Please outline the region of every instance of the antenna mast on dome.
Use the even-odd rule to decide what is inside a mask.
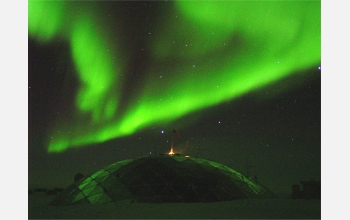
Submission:
[[[171,149],[169,153],[170,156],[173,156],[174,155],[173,148],[173,144],[171,144]]]
[[[172,133],[171,140],[171,148],[169,154],[171,156],[173,156],[175,154],[173,150],[173,139],[174,135],[178,136],[181,134],[176,130],[174,128]]]
[[[256,167],[248,164],[248,158],[246,154],[246,167],[247,171],[246,169],[247,175],[247,177],[250,178],[251,174],[251,168]]]

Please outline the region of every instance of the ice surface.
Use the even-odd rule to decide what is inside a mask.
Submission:
[[[298,199],[296,200],[284,198],[270,199],[250,199],[210,203],[177,203],[155,204],[143,203],[121,204],[105,204],[89,205],[89,204],[69,206],[49,206],[48,204],[53,200],[55,196],[49,196],[42,194],[34,194],[28,196],[28,218],[31,219],[321,219],[321,200],[306,200]]]

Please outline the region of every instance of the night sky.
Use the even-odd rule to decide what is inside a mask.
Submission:
[[[216,161],[254,178],[278,194],[290,194],[292,185],[308,179],[321,180],[321,15],[319,1],[262,2],[248,1],[209,2],[163,1],[123,2],[113,1],[91,2],[65,1],[28,3],[28,187],[66,187],[72,183],[75,174],[80,172],[86,175],[119,160],[170,152],[171,139],[173,138],[174,152]],[[173,136],[173,129],[177,130],[181,135]]]

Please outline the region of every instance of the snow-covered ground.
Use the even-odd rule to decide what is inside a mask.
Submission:
[[[139,203],[125,204],[108,204],[88,205],[88,204],[72,206],[49,206],[48,204],[54,199],[54,195],[49,196],[39,193],[28,196],[28,218],[31,219],[170,219],[262,219],[321,219],[321,200],[306,200],[298,199],[296,200],[284,198],[270,199],[251,199],[210,203],[178,203],[156,204]]]

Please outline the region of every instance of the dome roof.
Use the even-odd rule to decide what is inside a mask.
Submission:
[[[95,203],[140,202],[158,203],[181,202],[211,202],[250,198],[272,197],[273,195],[267,188],[256,182],[254,182],[240,173],[222,164],[205,159],[180,156],[175,156],[162,155],[156,156],[143,157],[135,159],[129,159],[114,163],[99,170],[91,175],[84,177],[67,188],[52,201],[51,205],[69,205],[85,203],[97,204]]]

